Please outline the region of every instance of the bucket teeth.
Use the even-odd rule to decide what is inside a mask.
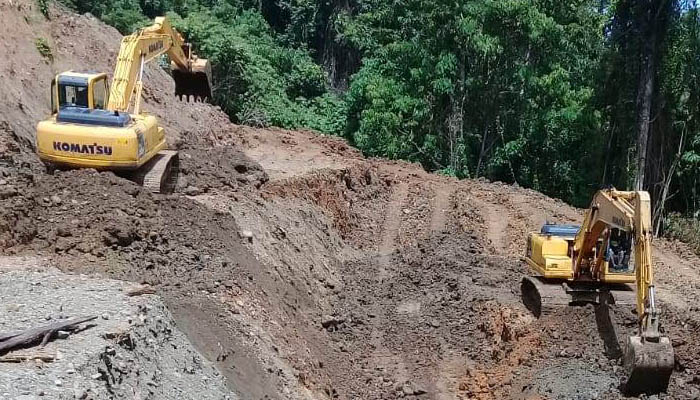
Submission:
[[[637,395],[642,393],[651,394],[658,393],[666,391],[674,366],[674,352],[670,341],[668,337],[659,337],[657,342],[645,340],[640,336],[632,336],[628,338],[625,350],[624,360],[628,376],[625,385],[625,391],[631,395]]]
[[[212,98],[212,91],[209,78],[205,72],[190,72],[177,69],[172,69],[172,75],[175,82],[175,95],[181,99],[189,101],[207,101]]]

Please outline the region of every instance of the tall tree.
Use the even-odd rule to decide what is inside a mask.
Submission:
[[[634,3],[638,36],[640,43],[640,68],[636,104],[636,129],[637,133],[636,154],[637,158],[635,186],[635,190],[643,190],[647,187],[645,178],[648,165],[648,150],[651,112],[657,68],[658,50],[665,35],[671,9],[671,0],[626,0]]]

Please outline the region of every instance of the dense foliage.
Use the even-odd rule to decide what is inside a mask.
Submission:
[[[346,137],[366,154],[421,162],[427,169],[461,177],[485,177],[530,187],[578,205],[586,205],[592,192],[605,184],[631,190],[637,183],[653,194],[656,228],[662,228],[667,208],[695,218],[700,208],[700,125],[697,117],[700,111],[700,33],[696,2],[677,0],[341,0],[335,1],[287,0],[66,0],[80,12],[91,12],[126,33],[167,12],[201,55],[213,60],[217,101],[235,122],[260,126],[303,127]]]

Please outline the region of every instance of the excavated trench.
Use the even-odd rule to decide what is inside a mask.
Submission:
[[[89,171],[65,171],[52,176],[19,168],[8,179],[15,192],[3,199],[3,220],[15,222],[2,234],[5,254],[44,254],[65,271],[91,273],[156,285],[182,331],[205,357],[212,361],[227,378],[229,387],[243,398],[341,398],[387,399],[404,397],[485,399],[546,397],[567,399],[620,398],[620,344],[634,328],[634,317],[628,310],[570,306],[536,320],[521,303],[518,286],[525,267],[518,257],[504,254],[505,242],[493,243],[488,236],[507,237],[489,227],[478,191],[467,184],[433,178],[417,181],[373,162],[344,169],[321,170],[301,177],[270,181],[259,166],[231,147],[222,147],[201,158],[203,148],[183,146],[184,187],[174,196],[155,196],[112,174]],[[692,348],[679,347],[679,355],[690,361]],[[673,330],[692,333],[692,328],[673,322]]]

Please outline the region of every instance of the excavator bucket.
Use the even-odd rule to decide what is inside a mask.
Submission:
[[[627,341],[624,357],[624,361],[628,376],[625,386],[625,391],[631,395],[637,395],[642,393],[651,394],[663,392],[667,389],[674,365],[674,352],[669,338],[664,336],[658,337],[658,341],[645,340],[640,336],[630,336]]]
[[[212,98],[211,71],[211,65],[207,59],[196,59],[192,62],[190,70],[183,69],[174,63],[171,64],[172,75],[175,82],[175,95],[181,99],[197,101],[206,101]]]

